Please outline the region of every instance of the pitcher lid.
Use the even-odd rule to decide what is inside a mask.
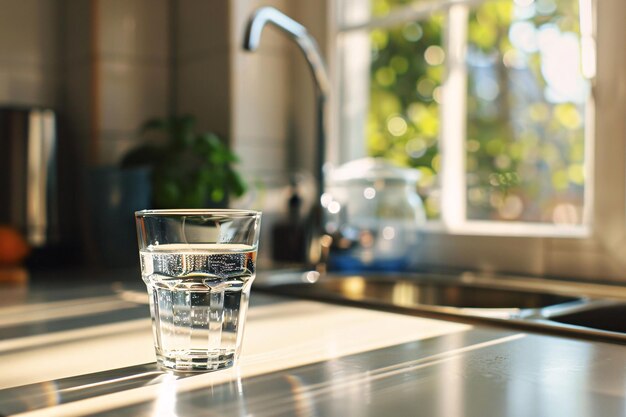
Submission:
[[[341,184],[357,182],[368,182],[383,181],[391,183],[398,183],[415,184],[419,179],[421,173],[416,169],[400,167],[383,158],[375,158],[369,157],[350,161],[340,166],[329,174],[328,179],[329,183],[334,184]]]

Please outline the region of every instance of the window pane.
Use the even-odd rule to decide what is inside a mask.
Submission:
[[[371,52],[370,101],[366,130],[368,155],[387,158],[399,165],[418,168],[422,173],[418,191],[424,200],[428,218],[439,218],[439,195],[437,177],[440,161],[438,147],[439,123],[439,105],[444,68],[445,53],[442,47],[442,33],[443,15],[436,15],[426,21],[418,22],[409,22],[397,27],[373,30],[370,35]],[[379,13],[375,6],[381,2],[391,6],[405,2],[391,1],[374,1],[373,15]]]
[[[484,3],[472,12],[469,23],[467,58],[468,67],[467,160],[467,215],[469,219],[581,224],[584,201],[584,125],[589,86],[581,74],[578,0],[497,0]]]

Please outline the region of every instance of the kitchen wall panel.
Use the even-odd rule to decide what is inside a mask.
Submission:
[[[169,70],[166,64],[152,64],[138,63],[131,60],[103,59],[100,64],[100,72],[101,130],[112,130],[123,131],[136,134],[142,123],[150,118],[167,116],[168,110],[168,82]]]
[[[58,8],[59,0],[24,0],[20,1],[0,0],[0,105],[32,105],[53,106],[57,104],[59,99],[59,18]]]
[[[169,0],[108,0],[97,2],[98,10],[95,15],[97,31],[94,47],[97,85],[94,92],[98,107],[94,119],[99,151],[98,164],[117,164],[127,149],[139,144],[142,139],[139,134],[139,128],[146,120],[156,117],[164,117],[169,114],[170,92],[170,49]],[[115,140],[115,144],[107,144],[107,140]]]
[[[212,51],[200,56],[179,61],[176,71],[177,76],[176,87],[176,94],[177,114],[189,114],[196,117],[199,131],[211,131],[217,133],[222,139],[226,140],[230,137],[231,99],[229,62],[230,56],[227,52],[219,51]]]

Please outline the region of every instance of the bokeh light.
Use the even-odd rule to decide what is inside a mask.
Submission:
[[[584,205],[585,185],[585,112],[590,86],[581,74],[577,0],[488,0],[470,10],[467,37],[467,110],[466,151],[467,215],[468,219],[541,222],[560,224],[580,224]],[[446,51],[443,46],[445,14],[440,12],[422,21],[401,23],[395,27],[371,30],[371,69],[370,106],[366,127],[368,155],[388,158],[394,162],[418,169],[421,173],[418,190],[423,199],[428,217],[432,219],[439,217],[441,195],[438,176],[441,163],[438,144],[440,129],[440,104],[445,106],[442,95],[445,72]],[[383,16],[398,8],[410,5],[412,0],[372,0],[372,16]]]

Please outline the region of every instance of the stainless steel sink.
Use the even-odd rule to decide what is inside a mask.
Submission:
[[[559,314],[548,315],[547,319],[554,322],[560,323],[565,325],[611,332],[623,333],[626,334],[626,303],[620,302],[605,302],[600,301],[564,311]]]
[[[256,288],[270,290],[275,293],[308,298],[349,302],[406,309],[467,315],[505,318],[537,316],[539,310],[549,307],[575,305],[584,301],[581,297],[553,293],[549,293],[517,287],[513,283],[503,281],[468,279],[468,275],[418,274],[361,274],[355,275],[290,272],[274,275],[260,281]]]
[[[493,276],[471,273],[449,274],[380,274],[343,274],[335,273],[321,274],[311,271],[283,271],[260,274],[255,284],[255,290],[267,291],[277,294],[381,309],[418,315],[456,317],[463,320],[486,320],[494,323],[589,338],[626,342],[626,301],[626,287],[621,286],[523,277]]]

